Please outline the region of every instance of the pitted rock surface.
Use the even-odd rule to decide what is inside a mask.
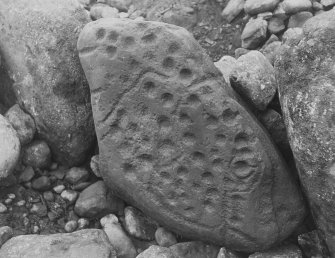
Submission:
[[[94,128],[89,97],[89,89],[76,52],[76,44],[79,32],[89,19],[85,11],[76,0],[13,0],[13,1],[0,1],[0,49],[2,57],[2,62],[12,81],[1,80],[2,86],[1,97],[10,95],[9,91],[14,91],[20,106],[34,118],[39,136],[47,142],[53,152],[53,157],[62,163],[72,166],[85,161],[94,141]]]
[[[335,32],[335,9],[309,19],[304,25],[302,35],[288,34],[286,43],[282,48],[280,55],[276,63],[278,84],[283,113],[291,147],[299,170],[299,175],[309,200],[313,215],[317,225],[328,245],[332,257],[335,257],[335,153],[335,74],[334,70],[335,64],[335,46],[334,42]]]
[[[78,40],[79,55],[91,89],[91,98],[100,154],[100,173],[109,186],[121,197],[150,216],[167,229],[190,238],[204,240],[233,249],[248,251],[263,249],[288,236],[304,216],[305,211],[299,191],[289,174],[288,168],[264,131],[248,111],[239,102],[236,96],[224,81],[220,73],[189,32],[177,26],[156,22],[143,22],[121,19],[101,19],[85,26]]]

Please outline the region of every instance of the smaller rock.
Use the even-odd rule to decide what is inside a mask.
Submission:
[[[153,240],[155,237],[155,233],[157,229],[157,223],[155,222],[144,214],[139,210],[134,208],[135,207],[127,206],[124,211],[125,215],[125,225],[124,225],[126,230],[130,235],[143,240]]]
[[[285,30],[285,20],[279,17],[272,17],[269,21],[268,25],[268,29],[270,33],[275,34],[277,34]]]
[[[12,203],[14,201],[12,199],[8,198],[6,200],[5,198],[5,202],[4,200],[5,204],[7,204],[8,205]]]
[[[217,257],[218,258],[239,258],[243,256],[240,256],[236,253],[227,249],[228,248],[222,247],[221,247],[219,251],[219,253]]]
[[[261,252],[257,252],[249,256],[249,258],[264,258],[273,257],[298,258],[302,258],[302,253],[300,249],[295,245],[294,244],[290,244],[288,245],[284,245],[276,247],[266,251]]]
[[[283,20],[287,18],[288,17],[284,9],[283,8],[282,3],[279,3],[276,8],[273,12],[274,17],[277,17],[283,19]]]
[[[47,216],[48,212],[47,213],[47,208],[44,204],[40,203],[37,203],[33,204],[31,209],[30,210],[31,213],[35,214],[40,217],[44,217]]]
[[[8,226],[3,226],[5,227],[0,227],[0,247],[7,241],[11,238],[12,238],[14,233],[12,228]]]
[[[53,176],[60,180],[63,180],[68,169],[67,169],[64,167],[60,167],[57,169],[49,172],[50,177],[51,176]]]
[[[273,17],[273,13],[271,12],[264,12],[257,14],[257,18],[264,19],[264,20],[268,20],[272,18]]]
[[[63,185],[58,185],[53,188],[54,192],[58,193],[59,194],[65,190],[65,186]]]
[[[122,200],[115,196],[111,194],[111,193],[103,181],[98,181],[85,189],[81,192],[77,201],[75,205],[75,211],[79,216],[88,218],[105,216],[107,214],[111,213],[115,213],[123,209],[124,204]]]
[[[217,258],[219,251],[220,248],[216,246],[203,243],[204,242],[197,241],[193,241],[191,242],[184,242],[178,243],[170,247],[169,247],[172,252],[176,257],[191,258]]]
[[[45,141],[40,140],[36,140],[26,146],[23,152],[23,156],[22,159],[24,164],[28,166],[31,166],[35,168],[41,168],[41,169],[50,167],[51,161],[51,152],[49,147]]]
[[[77,221],[73,220],[72,220],[70,221],[69,221],[65,224],[64,229],[67,233],[69,233],[73,232],[77,229],[78,225]]]
[[[303,11],[305,12],[300,12],[295,14],[290,17],[288,25],[288,28],[303,27],[304,23],[309,19],[313,17],[313,14],[310,12]]]
[[[32,188],[39,191],[46,191],[50,189],[51,187],[51,182],[48,176],[42,176],[37,178],[32,181]]]
[[[324,7],[328,8],[334,5],[335,5],[335,0],[321,0],[321,3]]]
[[[23,207],[26,203],[26,201],[25,200],[21,200],[19,201],[15,204],[19,207]]]
[[[79,218],[77,222],[78,222],[78,230],[88,228],[88,227],[90,223],[88,219],[84,218]]]
[[[319,258],[330,257],[326,246],[322,239],[320,238],[317,230],[312,231],[298,236],[298,243],[301,249],[306,257],[312,257]]]
[[[180,258],[173,254],[169,248],[159,246],[155,245],[152,245],[137,256],[135,257],[138,258]]]
[[[73,185],[73,190],[80,191],[82,191],[86,188],[92,184],[92,182],[83,182]]]
[[[274,65],[274,63],[278,54],[279,54],[282,43],[280,41],[276,41],[267,45],[259,51],[270,61],[271,65]]]
[[[279,0],[246,0],[244,7],[244,9],[247,14],[254,15],[261,13],[270,11],[270,12],[274,10],[279,2],[281,1]]]
[[[34,170],[31,166],[27,166],[22,172],[19,178],[19,182],[21,183],[25,183],[30,181],[35,175],[35,171]]]
[[[160,227],[156,230],[155,235],[155,239],[158,244],[163,247],[169,247],[177,243],[177,240],[174,234],[171,232],[162,227]]]
[[[94,5],[90,8],[90,16],[92,20],[97,20],[103,18],[120,18],[119,13],[117,9],[104,4],[99,3]]]
[[[90,164],[90,167],[92,171],[97,177],[101,178],[99,167],[99,155],[95,155],[93,156],[92,156]]]
[[[125,12],[120,12],[119,15],[119,17],[124,19],[125,18],[129,18],[129,14]]]
[[[133,0],[100,0],[96,1],[99,3],[103,3],[108,5],[117,9],[121,12],[127,12],[130,5],[132,1]]]
[[[237,59],[237,63],[236,65],[230,74],[230,81],[233,88],[237,92],[250,104],[260,110],[265,110],[267,106],[273,98],[276,92],[276,88],[275,71],[272,65],[262,53],[258,51],[251,51],[245,55],[244,55]]]
[[[80,167],[74,167],[67,171],[67,172],[65,176],[65,180],[69,183],[72,184],[76,184],[81,182],[85,182],[89,177],[89,172],[86,168]]]
[[[234,57],[228,56],[223,56],[220,60],[214,63],[215,65],[220,71],[223,75],[224,79],[225,79],[226,83],[230,85],[229,77],[231,72],[234,68],[237,62],[237,61]]]
[[[115,215],[111,214],[109,214],[99,220],[103,229],[108,237],[111,244],[115,249],[118,257],[123,258],[135,258],[137,254],[136,250],[131,240],[124,231],[118,220],[118,219]]]
[[[70,205],[72,204],[77,200],[79,195],[78,192],[77,192],[73,190],[65,190],[61,193],[61,197]]]
[[[3,203],[0,203],[0,214],[5,213],[6,213],[8,209],[7,208]]]
[[[16,104],[9,109],[5,115],[5,116],[17,132],[17,133],[22,146],[23,145],[27,144],[33,140],[36,130],[35,122],[31,116],[23,111],[18,104]]]
[[[221,14],[224,19],[230,23],[233,20],[239,15],[244,8],[245,0],[230,0],[222,12],[222,14]]]
[[[282,37],[282,41],[283,45],[284,43],[289,46],[294,46],[298,44],[303,36],[303,32],[302,28],[300,28],[296,27],[298,28],[290,28],[287,30],[285,32]]]
[[[54,171],[58,168],[58,164],[56,162],[52,162],[50,166],[50,170],[53,171]]]
[[[267,21],[264,20],[260,18],[256,18],[258,19],[250,19],[248,23],[246,25],[242,33],[241,37],[242,43],[242,47],[248,49],[255,49],[261,45],[266,40],[267,30]]]
[[[281,2],[282,7],[287,14],[291,14],[303,11],[308,11],[312,8],[312,4],[310,0],[293,0],[295,1],[289,0],[283,0],[282,4]]]
[[[9,196],[7,197],[13,200],[16,198],[16,195],[13,193],[10,193],[6,196]]]
[[[40,227],[36,225],[34,225],[33,228],[32,233],[35,234],[41,233],[40,232]]]
[[[243,48],[239,48],[235,49],[235,57],[236,59],[243,55],[244,55],[251,51],[252,50],[250,50]]]
[[[323,9],[323,5],[321,3],[314,1],[313,0],[312,7],[315,12],[320,11],[324,10]]]
[[[54,200],[54,196],[52,192],[51,191],[47,191],[43,193],[43,197],[46,201],[53,202]]]

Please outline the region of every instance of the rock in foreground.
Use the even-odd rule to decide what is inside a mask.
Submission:
[[[285,122],[290,142],[299,172],[300,179],[308,197],[315,221],[327,243],[333,257],[335,254],[335,176],[335,74],[334,70],[335,64],[335,47],[334,43],[335,31],[335,9],[316,16],[308,20],[303,27],[303,34],[296,44],[284,45],[276,64],[278,71],[278,85]],[[287,42],[293,42],[288,38]]]
[[[12,238],[4,244],[0,250],[0,257],[13,258],[23,257],[26,258],[46,258],[44,257],[53,258],[93,258],[117,258],[113,248],[110,244],[106,235],[102,230],[94,229],[86,229],[88,230],[83,230],[72,233],[59,234],[43,235],[23,235]]]
[[[181,235],[195,239],[202,239],[237,250],[252,251],[265,248],[288,236],[304,216],[304,208],[300,192],[291,178],[287,167],[268,137],[258,123],[238,101],[232,91],[224,82],[221,74],[188,31],[177,26],[156,22],[142,22],[118,19],[101,19],[86,25],[79,38],[78,48],[81,61],[91,89],[94,116],[99,144],[100,173],[109,186],[122,198],[154,219],[168,229]]]
[[[89,90],[76,53],[76,43],[78,35],[81,29],[89,20],[85,12],[76,0],[60,0],[56,1],[48,0],[43,1],[37,0],[0,1],[0,28],[1,32],[0,43],[0,48],[4,64],[13,81],[13,85],[6,85],[5,89],[12,87],[21,106],[34,117],[39,136],[46,141],[52,150],[55,158],[63,163],[70,165],[78,164],[86,158],[94,139],[94,130],[89,99]]]

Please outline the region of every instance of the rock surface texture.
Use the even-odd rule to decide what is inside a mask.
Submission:
[[[308,197],[314,218],[326,241],[333,257],[335,256],[335,168],[335,75],[334,71],[335,63],[335,47],[334,43],[335,31],[335,9],[309,19],[303,27],[303,34],[295,44],[284,45],[276,66],[278,70],[278,84],[281,102],[291,147],[293,151],[299,172],[300,179]],[[286,42],[292,42],[289,38]]]
[[[154,22],[140,22],[122,19],[101,19],[85,26],[78,40],[79,55],[90,86],[94,118],[99,144],[100,173],[109,186],[122,198],[147,214],[169,230],[194,239],[202,239],[237,250],[252,251],[266,248],[288,236],[304,217],[305,209],[299,192],[285,164],[261,126],[239,102],[237,97],[224,81],[220,73],[189,32],[177,26]]]
[[[61,0],[57,1],[47,0],[15,0],[11,1],[0,1],[0,28],[1,32],[0,47],[3,62],[13,82],[12,87],[21,106],[34,117],[39,136],[46,141],[52,150],[55,158],[63,163],[70,165],[78,164],[84,160],[94,140],[94,130],[89,99],[89,90],[76,53],[76,41],[81,28],[89,21],[86,13],[75,0]]]
[[[13,258],[23,257],[26,258],[46,258],[44,257],[53,258],[93,258],[116,258],[116,254],[106,235],[102,230],[94,229],[88,229],[86,230],[82,230],[72,233],[45,235],[23,235],[12,238],[4,244],[0,250],[0,257]]]

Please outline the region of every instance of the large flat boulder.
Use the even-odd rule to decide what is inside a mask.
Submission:
[[[11,95],[9,91],[14,91],[20,105],[34,118],[39,136],[45,140],[51,148],[56,159],[64,164],[73,165],[80,163],[85,159],[94,140],[94,130],[89,97],[89,89],[76,52],[76,44],[79,32],[89,20],[87,15],[76,0],[13,0],[13,1],[0,1],[0,50],[2,58],[2,63],[11,80],[1,82],[11,85],[2,85],[3,94]]]
[[[107,183],[119,196],[151,217],[168,229],[186,237],[208,241],[218,245],[245,251],[252,251],[266,248],[288,236],[304,217],[305,211],[301,195],[286,165],[264,130],[246,108],[240,104],[232,90],[224,81],[221,74],[190,33],[183,28],[158,22],[141,22],[123,19],[101,19],[85,26],[78,40],[79,55],[90,86],[94,119],[99,143],[101,175]]]
[[[335,32],[335,9],[316,16],[307,21],[303,28],[303,34],[298,36],[294,34],[288,36],[286,43],[282,48],[279,58],[275,65],[278,70],[277,77],[281,102],[289,139],[299,171],[299,175],[309,201],[315,221],[327,243],[331,253],[335,257],[335,147],[335,46],[334,42]]]
[[[10,239],[0,248],[0,257],[13,258],[23,257],[26,258],[83,258],[116,258],[116,253],[103,230],[95,229],[86,229],[70,233],[63,233],[47,235],[21,235]]]

